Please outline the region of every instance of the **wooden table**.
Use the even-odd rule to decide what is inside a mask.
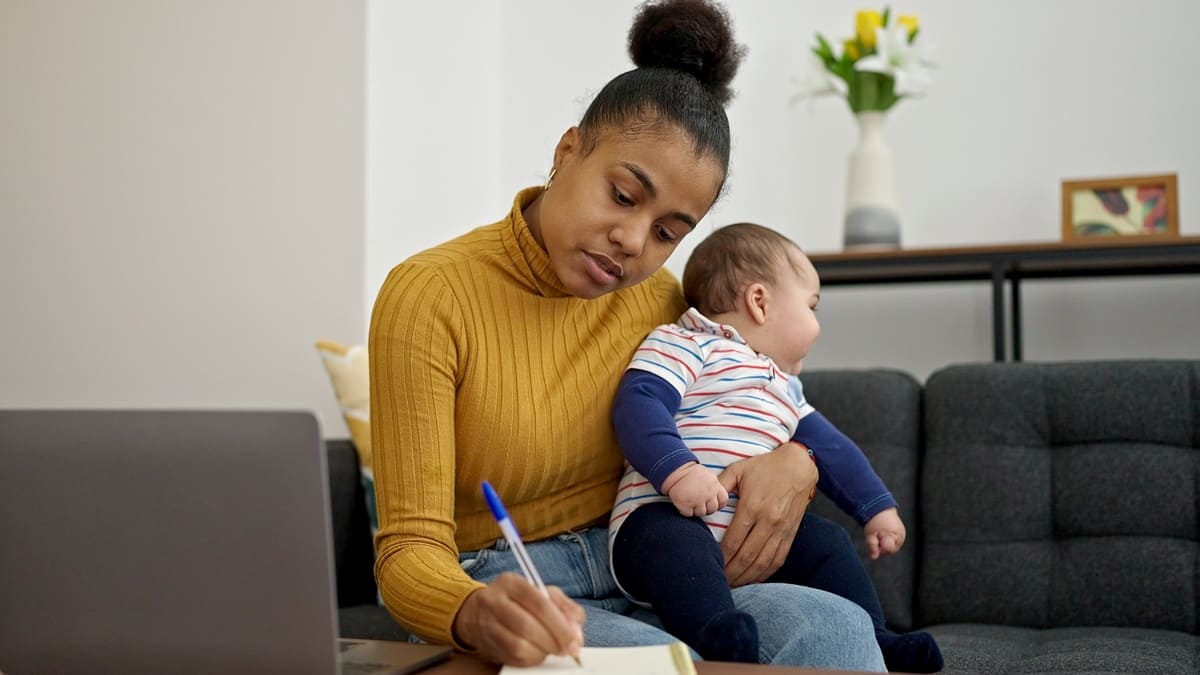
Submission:
[[[992,301],[994,361],[1004,361],[1007,355],[1004,286],[1010,284],[1011,358],[1016,362],[1022,360],[1021,280],[1032,279],[1187,274],[1200,274],[1200,236],[1164,238],[1100,238],[1080,241],[994,245],[990,246],[862,251],[810,255],[824,286],[968,281],[985,280],[992,284]]]
[[[837,671],[822,669],[770,666],[751,664],[707,662],[695,662],[698,675],[853,675],[853,671]],[[432,675],[496,675],[499,671],[499,666],[487,663],[475,656],[455,653],[448,661],[420,672]]]

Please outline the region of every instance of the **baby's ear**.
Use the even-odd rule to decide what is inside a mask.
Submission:
[[[747,312],[751,318],[756,324],[761,325],[766,322],[768,307],[769,293],[766,285],[760,282],[755,282],[747,286],[742,293],[741,299]]]

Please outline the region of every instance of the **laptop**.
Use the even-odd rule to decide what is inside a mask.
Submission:
[[[308,412],[127,410],[120,411],[0,410],[0,672],[5,675],[97,673],[147,674],[384,673],[408,673],[448,658],[450,647],[338,639],[326,455],[317,420]]]

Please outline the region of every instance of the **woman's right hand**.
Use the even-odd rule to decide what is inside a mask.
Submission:
[[[477,650],[487,660],[504,665],[527,666],[539,665],[549,654],[577,656],[583,644],[582,627],[586,617],[583,608],[569,598],[557,587],[548,587],[544,593],[516,573],[504,573],[486,586],[470,594],[455,617],[453,628],[456,638],[462,643]]]

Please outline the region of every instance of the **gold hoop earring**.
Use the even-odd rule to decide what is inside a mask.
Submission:
[[[552,167],[545,182],[544,189],[549,189],[551,185],[556,172],[556,168]]]

